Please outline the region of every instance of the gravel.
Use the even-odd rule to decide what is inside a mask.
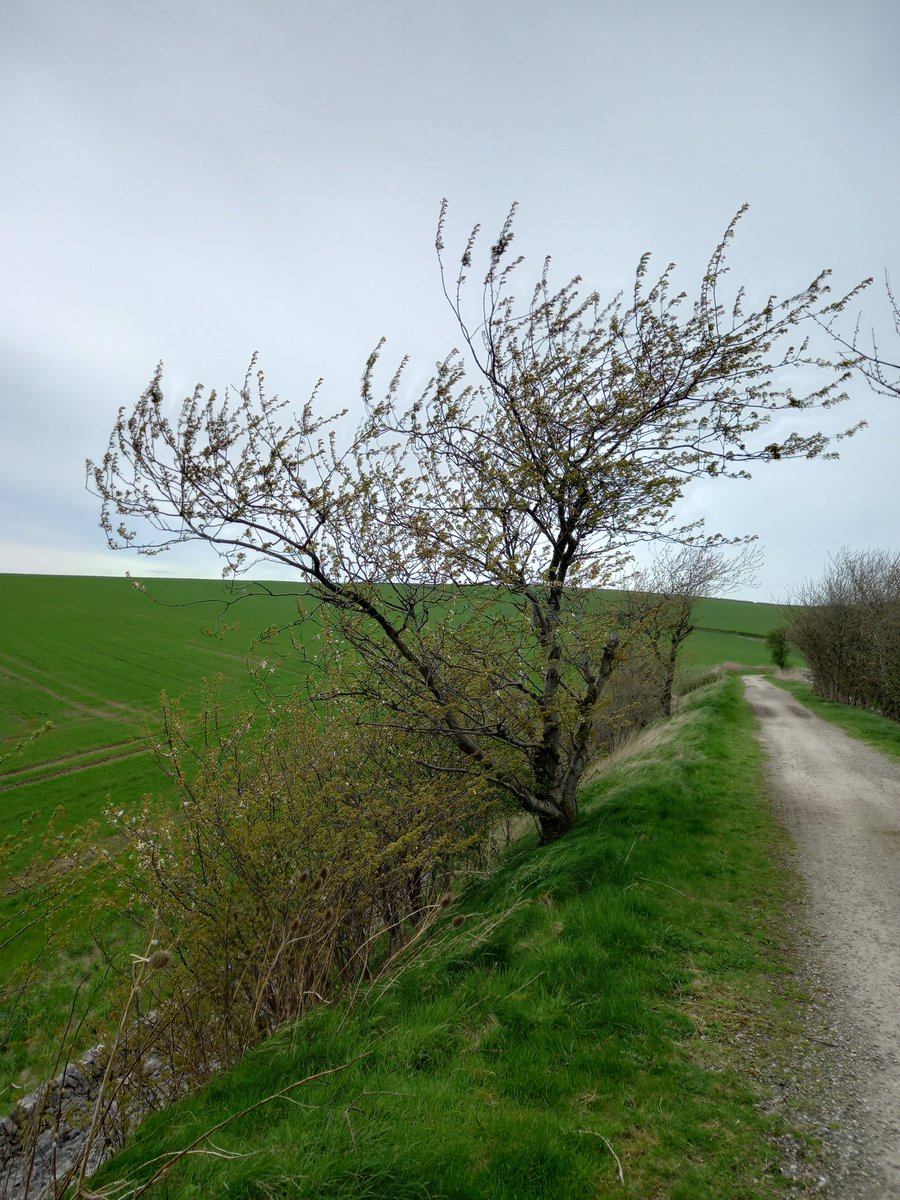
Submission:
[[[781,1108],[802,1136],[780,1138],[781,1171],[795,1183],[795,1196],[821,1195],[836,1200],[900,1200],[900,765],[810,713],[787,692],[758,677],[745,678],[746,694],[760,721],[760,738],[768,759],[769,788],[774,810],[793,840],[795,865],[804,886],[789,920],[796,973],[790,984],[794,997],[803,996],[798,1036],[791,1047],[782,1047],[768,1065],[772,1108]],[[809,1154],[803,1135],[822,1141],[822,1158]]]

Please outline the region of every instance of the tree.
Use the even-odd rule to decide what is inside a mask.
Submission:
[[[900,721],[900,554],[882,551],[852,551],[845,548],[833,556],[821,579],[805,584],[792,599],[793,606],[789,636],[809,663],[815,692],[825,698],[874,710]]]
[[[623,624],[639,637],[639,644],[646,646],[656,669],[660,715],[671,715],[676,672],[680,652],[694,629],[693,619],[695,604],[699,599],[729,592],[755,581],[761,558],[758,548],[746,544],[736,554],[715,546],[665,546],[648,567],[637,573],[625,597],[621,612]]]
[[[254,359],[241,392],[221,399],[198,386],[171,421],[166,415],[161,366],[130,414],[121,409],[103,460],[87,467],[110,545],[155,553],[191,539],[208,542],[225,558],[225,575],[239,573],[257,558],[295,568],[321,620],[322,697],[365,697],[373,720],[428,734],[454,748],[453,772],[482,776],[538,820],[543,843],[561,836],[576,819],[578,783],[594,750],[598,717],[620,648],[610,609],[596,589],[618,579],[635,542],[660,538],[715,546],[721,540],[671,523],[672,509],[692,480],[746,475],[746,464],[827,455],[829,440],[822,432],[764,436],[772,414],[827,407],[840,401],[850,368],[814,354],[796,332],[826,308],[827,271],[796,294],[747,312],[742,288],[726,310],[720,298],[729,247],[741,210],[714,251],[693,303],[673,289],[673,264],[653,279],[648,254],[640,258],[632,291],[602,304],[597,292],[582,294],[578,277],[555,291],[546,262],[527,304],[517,304],[510,287],[522,260],[510,258],[515,205],[488,252],[484,279],[470,315],[466,277],[478,247],[479,227],[469,235],[454,283],[444,266],[446,205],[442,206],[436,242],[441,278],[465,350],[445,357],[421,396],[402,401],[404,360],[379,396],[375,381],[382,344],[370,355],[362,378],[362,421],[346,445],[339,444],[334,419],[315,414],[315,394],[295,415],[267,391]],[[783,383],[791,367],[815,375],[814,389],[798,395]]]
[[[783,625],[772,628],[766,635],[766,643],[770,653],[770,658],[773,664],[780,669],[786,669],[790,652],[787,628]]]

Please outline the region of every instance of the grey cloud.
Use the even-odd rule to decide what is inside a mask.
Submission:
[[[525,286],[549,251],[560,280],[577,271],[607,294],[629,285],[638,254],[650,247],[661,265],[675,257],[685,287],[695,284],[727,220],[745,199],[754,205],[734,244],[734,278],[747,280],[752,297],[800,286],[827,264],[841,286],[900,263],[894,211],[900,173],[892,148],[896,110],[893,53],[900,34],[900,9],[888,0],[724,6],[717,0],[630,6],[581,0],[439,4],[354,0],[332,5],[237,2],[111,4],[103,0],[8,0],[0,17],[0,160],[4,166],[0,216],[5,285],[0,297],[0,394],[5,436],[0,448],[5,529],[28,532],[0,545],[0,570],[25,569],[31,540],[62,562],[100,571],[96,510],[82,492],[82,458],[101,453],[116,409],[137,395],[162,357],[173,401],[200,380],[215,386],[239,383],[251,351],[259,349],[272,390],[303,400],[320,374],[327,377],[326,404],[354,407],[364,359],[381,333],[389,335],[391,356],[413,353],[412,383],[423,381],[456,338],[440,293],[432,245],[439,198],[451,197],[450,246],[478,219],[491,231],[514,198],[522,202],[517,245],[529,258]],[[900,484],[884,458],[898,431],[893,412],[856,388],[853,402],[873,423],[837,464],[787,467],[743,487],[695,491],[688,504],[733,532],[760,531],[769,551],[761,592],[778,594],[798,575],[815,573],[832,540],[858,545],[895,537],[883,515],[897,512]],[[200,560],[184,551],[155,562],[191,574]],[[884,320],[884,298],[874,293],[864,303],[864,322]]]

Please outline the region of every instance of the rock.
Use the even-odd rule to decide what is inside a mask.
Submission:
[[[127,1132],[137,1126],[146,1114],[167,1104],[181,1089],[169,1066],[147,1045],[137,1054],[127,1037],[119,1055],[120,1073],[112,1072],[102,1114],[89,1147],[89,1135],[109,1058],[103,1044],[89,1049],[79,1061],[68,1064],[60,1075],[23,1097],[8,1116],[0,1117],[0,1200],[42,1200],[51,1195],[56,1185],[75,1177],[87,1152],[87,1174],[92,1173],[123,1144]],[[157,1015],[153,1013],[144,1018],[135,1031],[141,1036],[137,1043],[151,1042]]]

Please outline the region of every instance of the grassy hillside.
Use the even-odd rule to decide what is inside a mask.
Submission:
[[[696,695],[662,742],[658,731],[590,786],[577,829],[546,850],[523,847],[496,875],[470,885],[426,948],[395,980],[376,983],[354,1011],[328,1008],[260,1047],[240,1068],[219,1078],[207,1092],[149,1120],[132,1146],[95,1180],[101,1190],[128,1177],[146,1182],[175,1150],[193,1148],[173,1169],[159,1193],[171,1197],[365,1197],[521,1200],[525,1197],[665,1197],[669,1200],[762,1200],[783,1190],[770,1137],[782,1132],[777,1118],[760,1114],[756,1060],[771,1061],[789,1031],[783,1010],[773,1005],[771,975],[780,969],[776,931],[782,890],[776,830],[767,809],[752,718],[734,678]]]
[[[685,657],[688,663],[701,667],[730,662],[752,667],[770,665],[771,659],[764,637],[772,629],[785,621],[781,606],[728,599],[704,599],[696,603],[693,614],[695,631],[688,640],[685,650]],[[795,654],[789,658],[789,666],[801,666],[804,662]]]
[[[764,640],[751,635],[745,635],[708,629],[695,629],[681,650],[681,667],[689,669],[702,669],[726,663],[734,663],[750,667],[771,666],[770,654]]]
[[[728,599],[711,599],[698,600],[694,608],[694,623],[700,629],[735,633],[762,638],[774,627],[783,622],[783,610],[779,605]]]

